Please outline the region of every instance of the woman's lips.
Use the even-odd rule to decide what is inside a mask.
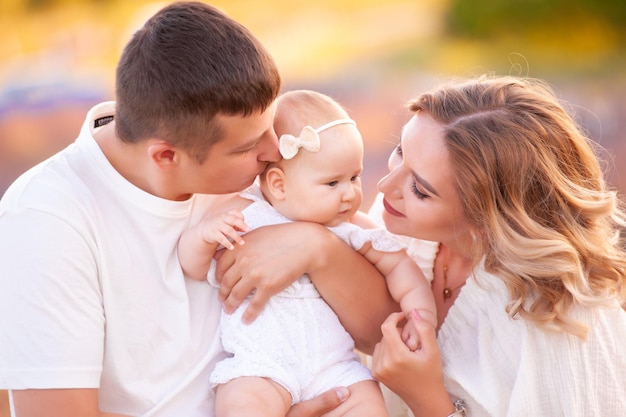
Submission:
[[[385,209],[390,215],[398,217],[404,217],[404,215],[393,208],[386,200],[387,199],[383,199],[383,204]]]

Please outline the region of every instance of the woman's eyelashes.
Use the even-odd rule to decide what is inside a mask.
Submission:
[[[421,200],[429,197],[429,195],[425,193],[424,193],[418,188],[417,183],[415,179],[413,179],[413,181],[411,185],[411,190],[414,195],[419,199]],[[397,144],[395,148],[394,152],[395,156],[401,160],[403,155],[403,152],[401,144]]]
[[[412,192],[417,198],[421,200],[429,197],[429,195],[422,192],[418,189],[417,184],[414,179],[411,185]]]

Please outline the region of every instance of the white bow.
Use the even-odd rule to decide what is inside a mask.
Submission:
[[[310,152],[317,152],[320,148],[320,139],[318,134],[331,127],[341,124],[356,124],[352,119],[340,119],[325,124],[319,128],[315,129],[310,126],[305,126],[302,130],[299,136],[296,137],[290,134],[282,134],[279,140],[279,151],[284,159],[291,159],[296,155],[301,147]]]
[[[317,152],[320,148],[320,141],[319,136],[315,129],[309,126],[305,126],[298,137],[296,137],[290,134],[282,134],[279,140],[279,150],[284,159],[291,159],[297,154],[300,148],[303,148],[311,152]]]

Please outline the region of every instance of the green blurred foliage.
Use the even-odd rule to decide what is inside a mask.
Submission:
[[[452,0],[444,17],[445,36],[453,43],[469,43],[482,45],[480,54],[487,62],[507,51],[517,53],[529,62],[534,76],[569,78],[579,77],[600,78],[611,76],[620,77],[624,75],[623,69],[626,64],[626,50],[624,46],[626,39],[626,3],[622,0]]]
[[[448,26],[450,34],[488,39],[493,39],[502,33],[513,32],[521,36],[528,35],[545,27],[552,27],[556,23],[561,27],[566,27],[573,31],[585,26],[591,22],[598,22],[608,30],[623,38],[626,33],[626,3],[622,0],[466,0],[453,0],[448,15]],[[555,32],[555,36],[568,36],[567,32]]]

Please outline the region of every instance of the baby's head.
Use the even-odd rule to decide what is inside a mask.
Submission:
[[[292,220],[316,222],[328,226],[334,226],[344,221],[348,221],[359,208],[362,198],[361,182],[360,175],[362,170],[363,152],[363,142],[359,131],[344,109],[336,102],[328,96],[310,90],[298,90],[285,93],[278,98],[274,126],[284,160],[269,166],[261,177],[261,186],[266,199],[280,212]]]

